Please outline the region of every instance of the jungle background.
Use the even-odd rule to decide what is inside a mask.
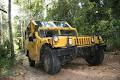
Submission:
[[[9,8],[8,3],[9,5],[9,0],[6,3],[6,0],[0,0],[0,72],[2,72],[2,74],[6,73],[12,66],[19,62],[18,60],[20,55],[24,54],[24,32],[29,22],[31,15],[35,20],[46,21],[52,20],[61,21],[67,21],[71,26],[76,27],[79,33],[79,35],[101,35],[103,38],[107,46],[106,52],[116,52],[120,50],[120,0],[13,0],[10,2],[12,6],[12,8],[17,7],[17,10],[18,14],[11,18],[12,32],[9,31],[11,31],[9,27],[9,18],[8,14]],[[11,32],[13,36],[10,38],[10,36]],[[12,44],[11,39],[12,38],[13,39],[13,43]],[[14,10],[12,14],[16,14],[14,12]],[[10,45],[13,45],[11,49],[11,47]],[[13,47],[14,51],[12,50]]]

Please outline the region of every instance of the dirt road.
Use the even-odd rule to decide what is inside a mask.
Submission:
[[[60,72],[55,75],[49,75],[46,73],[38,66],[35,68],[29,67],[28,62],[26,59],[23,65],[24,66],[19,66],[16,68],[15,69],[18,74],[16,76],[12,77],[10,77],[10,80],[120,80],[120,55],[106,55],[104,61],[102,65],[96,66],[89,66],[83,59],[79,59],[75,60],[70,64],[68,64],[64,66],[62,66],[62,68]],[[5,78],[3,79],[5,80]]]

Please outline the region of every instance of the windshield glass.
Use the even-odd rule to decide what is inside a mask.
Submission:
[[[41,37],[51,37],[55,35],[59,35],[59,34],[58,30],[40,30],[39,33]]]
[[[40,30],[39,33],[40,36],[43,37],[51,37],[56,35],[61,36],[76,36],[77,34],[75,30],[60,30],[61,35],[60,33],[59,35],[59,30]]]
[[[55,25],[53,23],[49,22],[41,22],[42,26],[47,27],[55,27]]]
[[[47,21],[49,22],[45,21],[40,22],[42,21],[35,21],[37,25],[37,26],[42,27],[49,27],[47,28],[54,27],[60,27],[64,28],[71,27],[67,22],[61,21]]]
[[[66,22],[62,22],[64,21],[60,22],[54,22],[54,24],[58,27],[70,27],[70,25]]]

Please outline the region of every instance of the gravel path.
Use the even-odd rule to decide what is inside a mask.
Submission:
[[[82,59],[78,59],[74,60],[71,64],[68,64],[64,66],[62,66],[62,68],[60,72],[54,75],[50,75],[46,73],[38,66],[35,68],[29,67],[27,57],[26,60],[24,60],[23,66],[19,65],[14,68],[14,69],[17,73],[16,76],[8,78],[3,78],[3,79],[1,78],[0,80],[120,80],[120,55],[106,55],[104,61],[102,65],[96,66],[90,66]]]

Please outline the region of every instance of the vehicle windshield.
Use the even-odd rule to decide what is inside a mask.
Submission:
[[[70,27],[70,25],[66,22],[62,21],[62,22],[57,21],[59,22],[55,21],[57,22],[52,22],[58,27]]]
[[[35,21],[37,25],[37,26],[42,27],[56,27],[54,23],[49,21],[50,22],[44,21],[40,22],[42,21]]]
[[[60,27],[64,28],[71,27],[67,22],[61,21],[47,21],[49,22],[45,21],[40,22],[42,21],[35,21],[38,26],[41,27],[49,27],[47,28],[52,27]]]
[[[47,27],[55,27],[55,25],[51,22],[41,22],[42,26]]]
[[[40,30],[39,33],[40,36],[43,37],[51,37],[56,35],[61,36],[76,36],[77,34],[75,30],[60,30],[60,34],[59,35],[59,30]]]
[[[59,35],[59,34],[58,30],[40,30],[39,33],[41,37],[51,37],[55,35]]]

